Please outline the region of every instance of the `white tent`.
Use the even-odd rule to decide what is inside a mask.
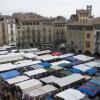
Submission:
[[[73,74],[62,78],[58,80],[54,80],[53,83],[55,83],[59,85],[60,87],[64,87],[71,84],[81,80],[85,78],[80,74]]]
[[[23,73],[29,76],[32,76],[40,74],[47,72],[48,71],[42,68],[38,69],[37,69],[25,72]]]
[[[85,95],[78,90],[77,90],[70,88],[66,90],[57,94],[56,93],[56,97],[63,98],[61,99],[68,100],[80,100],[85,98]]]
[[[23,57],[31,59],[32,58],[36,58],[38,56],[32,53],[24,53]]]
[[[72,67],[82,71],[83,72],[88,71],[86,70],[92,69],[84,64],[81,64],[79,65],[74,66]]]
[[[55,70],[59,70],[64,69],[62,67],[58,66],[51,66],[49,67]]]
[[[28,49],[21,49],[18,51],[23,52],[35,52],[39,51],[38,48],[30,48]]]
[[[61,78],[56,77],[52,75],[52,76],[45,77],[40,79],[42,81],[46,83],[50,83],[54,81],[55,80],[59,80]]]
[[[82,54],[74,56],[72,57],[82,61],[89,61],[93,59],[94,59],[94,57],[90,57],[85,55],[80,55]]]
[[[0,55],[4,55],[8,53],[8,51],[0,51]]]
[[[18,76],[11,79],[6,80],[9,84],[13,84],[21,82],[29,79],[29,77],[24,75],[20,75],[22,76]]]
[[[96,66],[100,65],[100,61],[99,60],[93,61],[92,61],[84,64],[92,68],[94,67],[98,67]]]
[[[22,55],[24,54],[22,53],[8,53],[10,54],[2,55],[0,57],[0,63],[4,63],[13,61],[22,60],[23,59]]]
[[[27,93],[28,92],[36,89],[42,86],[42,84],[39,80],[35,79],[30,79],[32,80],[29,80],[15,84],[15,85],[20,87],[22,89],[23,93]]]
[[[71,84],[81,80],[85,78],[80,74],[73,74],[62,78],[57,78],[59,77],[50,76],[45,78],[39,79],[42,81],[46,83],[54,83],[60,86],[60,87],[64,87]]]
[[[4,64],[0,64],[0,72],[5,71],[11,70],[17,68],[17,66],[10,63],[6,63]]]
[[[60,58],[57,56],[53,56],[49,54],[45,54],[47,55],[42,55],[37,57],[37,59],[47,61],[56,59]]]
[[[43,50],[45,51],[41,51],[35,52],[36,55],[47,54],[51,52],[50,50]]]
[[[36,64],[41,63],[41,61],[37,60],[36,61],[28,60],[21,60],[23,61],[19,61],[14,64],[18,67],[25,67],[30,66]]]
[[[32,91],[29,91],[27,94],[32,97],[36,97],[49,93],[54,91],[58,89],[57,88],[51,85],[46,85],[44,86],[39,88]]]
[[[51,63],[53,67],[54,66],[58,66],[57,65],[65,63],[66,64],[70,64],[71,62],[70,61],[62,60],[63,61],[59,61]]]
[[[71,53],[68,53],[66,54],[58,56],[61,58],[64,58],[69,57],[75,55]]]

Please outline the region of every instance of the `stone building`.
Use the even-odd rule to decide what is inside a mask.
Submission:
[[[16,22],[17,32],[16,36],[17,44],[19,47],[38,47],[43,48],[46,46],[44,45],[49,45],[49,44],[53,46],[54,48],[56,43],[57,44],[60,45],[58,44],[65,42],[65,25],[66,21],[65,18],[61,17],[61,16],[54,18],[49,18],[41,16],[35,13],[15,13],[13,14],[13,18],[15,18]]]
[[[93,18],[92,13],[92,5],[87,5],[87,8],[86,9],[82,9],[76,10],[76,14],[72,14],[70,17],[70,21],[82,21],[80,22],[86,21],[92,18]]]

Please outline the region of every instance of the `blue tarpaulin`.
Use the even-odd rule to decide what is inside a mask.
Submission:
[[[47,100],[55,100],[51,97],[49,95]]]
[[[43,63],[38,64],[42,66],[45,68],[49,68],[51,65],[51,64],[47,62],[43,62]]]
[[[97,70],[96,72],[96,69],[92,69],[94,68],[87,70],[86,73],[90,74],[88,75],[92,75],[96,74]]]
[[[99,90],[94,87],[90,86],[80,86],[78,90],[81,90],[79,91],[84,92],[88,95],[93,97],[98,94],[99,91],[97,91]]]
[[[78,69],[74,68],[71,68],[68,70],[74,73],[82,73],[82,71]]]
[[[100,85],[100,82],[99,81],[91,80],[89,81],[95,84]]]
[[[1,77],[5,80],[10,79],[17,76],[21,75],[18,71],[14,70],[11,70],[11,71],[0,73],[0,77]]]
[[[65,66],[70,65],[66,63],[62,63],[58,65],[61,67],[67,67]]]
[[[71,65],[72,66],[74,66],[80,64],[82,63],[79,61],[74,61],[76,62],[72,62]]]
[[[78,60],[72,57],[67,57],[69,58],[63,58],[66,60],[73,62],[74,62]]]

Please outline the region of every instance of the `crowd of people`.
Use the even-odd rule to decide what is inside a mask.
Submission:
[[[13,85],[10,85],[5,81],[1,79],[0,80],[0,96],[1,100],[22,100],[22,98],[23,94],[21,89],[17,86]]]

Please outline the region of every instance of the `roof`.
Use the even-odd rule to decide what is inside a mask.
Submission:
[[[61,87],[63,87],[69,85],[83,79],[85,78],[80,74],[74,74],[61,78],[56,77],[52,76],[47,77],[40,79],[42,81],[46,83],[54,83],[60,86]]]
[[[29,66],[40,63],[42,62],[38,60],[34,61],[30,60],[21,60],[23,61],[19,61],[13,64],[15,65],[19,68],[20,67],[24,67]]]
[[[15,85],[20,87],[24,93],[26,93],[30,91],[38,88],[42,86],[42,84],[39,80],[35,79],[30,79],[32,80],[29,80],[15,84]]]
[[[35,97],[43,95],[54,91],[58,89],[57,88],[51,85],[46,85],[44,86],[34,90],[27,93],[28,94],[33,97]]]
[[[62,67],[58,66],[51,66],[49,67],[55,70],[59,70],[64,69]]]
[[[64,58],[69,57],[75,55],[71,53],[66,53],[68,54],[64,54],[59,56],[60,58]]]
[[[2,55],[0,57],[0,63],[10,62],[13,61],[22,60],[23,59],[22,55],[24,54],[22,53],[8,53],[10,54]]]
[[[40,61],[40,59],[44,61],[47,61],[57,59],[60,57],[58,56],[53,56],[49,54],[45,54],[47,55],[42,55],[37,57],[37,59],[39,59]]]
[[[22,55],[24,54],[22,53],[8,53],[10,54],[2,55],[0,57],[0,63],[10,62],[13,61],[22,60],[23,59]]]
[[[23,57],[28,58],[36,58],[38,56],[32,53],[25,53],[23,56]]]
[[[16,70],[10,70],[12,71],[4,72],[0,73],[0,77],[1,77],[5,80],[10,79],[17,76],[22,75]]]
[[[82,22],[81,20],[81,22],[77,21],[72,21],[74,22],[70,22],[66,25],[71,26],[75,26],[73,25],[78,26],[92,26],[93,25],[91,21],[86,21]]]
[[[4,64],[0,64],[0,72],[5,71],[11,70],[17,68],[17,66],[10,63],[6,63]]]
[[[56,95],[56,96],[64,99],[65,100],[79,100],[84,98],[86,96],[78,90],[70,88],[57,94]]]
[[[53,83],[55,83],[61,87],[64,87],[71,84],[81,80],[85,78],[80,74],[73,74],[62,78],[58,80],[54,80]]]
[[[95,87],[96,86],[87,85],[83,85],[85,86],[80,86],[79,89],[80,91],[85,93],[90,96],[93,97],[97,95],[99,91],[100,90]]]
[[[66,70],[62,70],[58,73],[60,73],[67,76],[74,74],[70,71]]]
[[[100,76],[97,77],[92,79],[91,82],[94,82],[92,83],[96,84],[100,86]]]
[[[59,56],[63,54],[60,52],[52,52],[51,55],[54,56]]]
[[[91,69],[91,68],[83,64],[78,65],[72,67],[82,71],[83,72],[87,71],[87,70]]]
[[[43,50],[45,51],[41,51],[35,52],[36,55],[47,54],[51,52],[50,50]]]
[[[42,68],[47,68],[51,66],[51,64],[47,62],[41,62],[43,63],[38,64],[44,67]]]
[[[29,79],[29,77],[24,75],[20,75],[22,76],[17,76],[13,78],[6,80],[9,84],[13,84],[21,82]]]
[[[36,75],[47,72],[48,71],[42,68],[38,69],[25,72],[23,73],[29,76],[33,76]]]
[[[53,65],[51,66],[56,66],[60,64],[70,64],[70,61],[62,60],[61,61],[50,63]]]
[[[90,22],[95,25],[100,24],[100,17],[96,17],[92,19],[91,18]]]
[[[85,55],[80,55],[82,54],[74,56],[72,57],[82,61],[89,61],[93,59],[94,59],[94,57],[90,57]]]
[[[39,79],[45,83],[50,83],[54,81],[55,80],[61,79],[57,77],[56,77],[52,75],[53,76],[50,76]]]
[[[19,49],[20,52],[35,52],[39,51],[38,48],[31,48],[27,49]]]
[[[0,51],[0,55],[4,55],[8,53],[8,51]]]
[[[99,64],[100,66],[100,61],[96,60],[97,61],[93,61],[85,63],[85,65],[86,65],[92,68],[94,67],[98,67]]]

